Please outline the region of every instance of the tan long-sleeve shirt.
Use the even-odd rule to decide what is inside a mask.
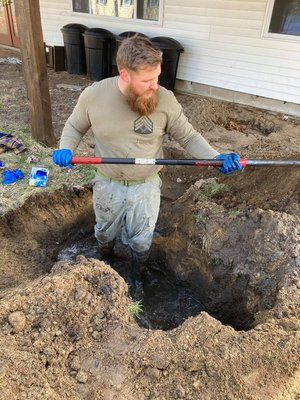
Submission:
[[[180,105],[172,92],[160,86],[159,91],[159,100],[156,110],[148,116],[141,116],[131,110],[125,97],[121,92],[118,86],[118,77],[113,77],[95,83],[84,90],[81,94],[76,105],[63,130],[60,142],[60,148],[66,148],[74,151],[85,133],[91,128],[95,138],[95,156],[106,157],[137,158],[163,158],[163,150],[162,146],[164,137],[167,133],[181,145],[193,158],[213,158],[220,153],[212,148],[204,138],[192,126],[188,121]],[[148,177],[158,172],[163,167],[160,165],[101,164],[97,167],[101,173],[111,178],[136,180]]]

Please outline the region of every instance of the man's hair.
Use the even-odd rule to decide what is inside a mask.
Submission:
[[[123,68],[130,69],[128,70],[136,71],[140,68],[149,66],[155,67],[162,63],[162,51],[154,46],[149,39],[148,39],[137,34],[136,35],[122,40],[122,41],[117,52],[116,60],[117,64],[119,70]]]

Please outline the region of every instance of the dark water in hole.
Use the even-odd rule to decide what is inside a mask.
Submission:
[[[201,274],[196,277],[197,281],[197,289],[191,289],[196,282],[180,282],[175,276],[163,263],[167,262],[154,259],[149,263],[147,271],[143,278],[143,287],[144,295],[142,300],[143,310],[136,319],[139,325],[149,329],[155,329],[170,330],[180,325],[189,317],[198,315],[201,311],[205,311],[226,325],[230,325],[237,330],[248,330],[253,328],[254,317],[247,308],[247,295],[248,281],[247,277],[237,277],[231,281],[231,275],[224,274],[222,287],[218,281],[208,283]],[[79,238],[71,243],[60,244],[61,250],[58,255],[57,260],[75,260],[78,255],[99,259],[99,250],[97,242],[92,233],[83,238]],[[115,257],[103,261],[108,264],[126,280],[127,263]],[[228,277],[228,286],[223,284]],[[211,270],[218,271],[216,266]]]
[[[144,295],[142,303],[143,305],[143,310],[137,319],[137,323],[144,327],[151,329],[155,329],[170,330],[182,324],[188,317],[197,315],[204,310],[204,306],[196,298],[192,291],[187,287],[178,282],[172,274],[163,272],[163,266],[152,265],[150,264],[147,272],[143,277],[143,283]],[[75,260],[78,255],[96,258],[99,252],[97,242],[92,235],[74,243],[68,244],[58,253],[58,260]],[[112,258],[106,261],[123,277],[125,276],[126,263],[120,259]]]
[[[173,277],[169,273],[167,277],[161,272],[152,269],[150,264],[150,273],[143,279],[144,295],[143,303],[144,307],[144,312],[140,315],[139,319],[142,326],[152,329],[158,329],[167,330],[175,328],[184,322],[188,317],[197,315],[206,308],[204,307],[189,288],[181,284]]]

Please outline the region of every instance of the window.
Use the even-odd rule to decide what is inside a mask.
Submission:
[[[150,8],[157,8],[158,6],[159,1],[157,0],[148,0],[147,3],[147,7]]]
[[[85,13],[89,13],[89,0],[72,0],[73,10],[73,11],[78,12]]]
[[[272,34],[276,34],[291,35],[300,36],[300,0],[273,0],[273,7],[270,20],[269,28],[268,32]]]
[[[72,0],[73,10],[74,12],[89,13],[94,15],[123,18],[140,20],[159,21],[162,13],[162,0]]]

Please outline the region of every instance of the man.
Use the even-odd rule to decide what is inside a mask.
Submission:
[[[53,151],[53,161],[60,166],[70,165],[72,155],[84,134],[91,128],[95,138],[95,155],[100,157],[163,158],[162,142],[167,133],[182,145],[192,157],[223,160],[223,166],[218,168],[223,174],[242,169],[237,153],[220,154],[208,144],[206,140],[194,129],[185,116],[173,93],[158,85],[158,79],[161,71],[162,53],[147,39],[136,35],[122,41],[117,53],[117,63],[119,75],[93,84],[83,91],[63,130],[60,142],[60,150]],[[159,211],[161,181],[158,173],[162,167],[158,165],[135,165],[99,164],[93,188],[93,203],[96,220],[95,235],[103,255],[113,250],[117,237],[131,255],[131,266],[133,275],[138,281],[140,268],[147,260]]]

